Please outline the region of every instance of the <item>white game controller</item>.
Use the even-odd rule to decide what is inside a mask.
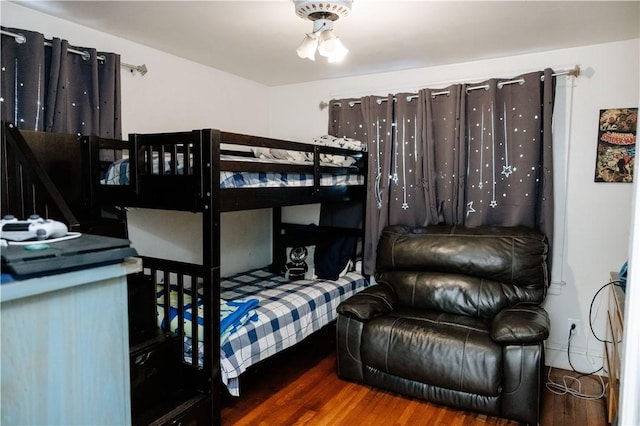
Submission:
[[[12,241],[20,241],[35,240],[40,241],[63,237],[67,235],[68,229],[65,224],[51,219],[44,219],[37,215],[31,215],[27,220],[21,221],[11,215],[5,215],[0,221],[0,238]]]

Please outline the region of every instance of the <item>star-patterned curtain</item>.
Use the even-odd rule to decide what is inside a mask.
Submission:
[[[2,120],[14,123],[18,128],[31,130],[82,135],[92,135],[115,139],[121,139],[120,58],[117,54],[96,51],[96,49],[70,46],[68,41],[57,38],[47,41],[41,33],[19,29],[2,27],[2,31],[23,36],[18,39],[12,36],[3,34],[1,48],[1,86],[0,111]]]
[[[547,237],[551,246],[553,234],[552,136],[551,129],[555,80],[551,69],[508,79],[493,79],[477,84],[455,84],[443,89],[422,89],[416,94],[401,93],[384,97],[370,97],[332,101],[329,116],[329,133],[335,136],[346,136],[366,141],[369,149],[369,169],[366,234],[364,249],[364,272],[375,272],[375,253],[377,241],[383,228],[388,225],[424,226],[437,224],[475,226],[483,225],[526,226],[541,230]]]
[[[538,71],[514,78],[515,83],[503,85],[500,80],[493,79],[482,84],[484,88],[467,93],[467,134],[468,168],[465,187],[465,226],[476,226],[481,224],[514,226],[521,225],[542,230],[551,240],[553,211],[552,186],[552,162],[551,123],[553,104],[551,69],[546,74]]]
[[[331,103],[329,133],[333,135],[339,135],[361,140],[367,144],[368,154],[367,197],[365,208],[366,212],[365,228],[365,240],[363,246],[363,273],[370,274],[374,271],[377,242],[382,231],[388,222],[389,188],[390,181],[388,177],[393,149],[393,131],[395,127],[393,121],[394,97],[390,95],[386,97],[368,96],[361,99],[345,99]]]

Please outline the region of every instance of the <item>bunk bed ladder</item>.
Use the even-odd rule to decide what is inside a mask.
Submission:
[[[66,223],[70,230],[79,230],[81,225],[47,173],[42,167],[19,130],[13,124],[3,122],[2,143],[2,209],[4,214],[11,214],[20,219],[25,219],[32,214],[38,214],[45,218],[52,218]]]

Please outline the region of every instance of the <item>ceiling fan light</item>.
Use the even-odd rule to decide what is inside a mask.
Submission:
[[[330,16],[333,21],[348,16],[352,8],[353,0],[293,0],[296,12],[299,17],[303,19],[314,20],[319,16]]]
[[[307,58],[311,60],[315,60],[315,53],[318,46],[318,41],[317,37],[313,37],[309,35],[306,35],[302,42],[296,51],[300,58]]]
[[[329,57],[333,51],[335,47],[334,41],[337,39],[332,30],[330,30],[321,32],[319,35],[318,53],[323,56]]]
[[[336,38],[332,28],[328,28],[330,29],[326,29],[319,33],[318,34],[319,43],[322,43]]]
[[[320,36],[328,31],[332,31],[333,29],[333,21],[326,19],[318,19],[313,22],[313,34],[319,34]]]
[[[300,58],[307,58],[315,61],[315,50],[317,49],[320,54],[328,58],[330,62],[339,62],[344,58],[348,51],[333,33],[333,25],[335,21],[349,14],[353,0],[293,0],[296,7],[296,12],[301,18],[309,20],[313,22],[313,29],[312,33],[308,33],[306,38],[298,48],[297,53]]]
[[[341,44],[338,39],[339,46],[328,58],[328,62],[331,63],[338,63],[342,61],[346,56],[348,53],[348,49]]]
[[[331,34],[331,36],[323,40],[321,40],[318,46],[318,53],[323,56],[327,57],[329,62],[334,63],[342,61],[347,54],[348,50],[341,42],[338,38]]]

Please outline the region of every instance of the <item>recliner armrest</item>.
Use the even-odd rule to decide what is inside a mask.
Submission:
[[[505,309],[501,311],[494,317],[491,327],[491,338],[495,341],[502,344],[538,343],[546,339],[549,335],[550,322],[548,314],[544,309],[538,306],[528,305],[517,305]]]
[[[345,314],[354,316],[360,320],[369,320],[387,312],[392,311],[396,301],[396,296],[392,289],[386,285],[382,284],[378,284],[370,287],[352,296],[340,304],[337,308],[338,314]]]

